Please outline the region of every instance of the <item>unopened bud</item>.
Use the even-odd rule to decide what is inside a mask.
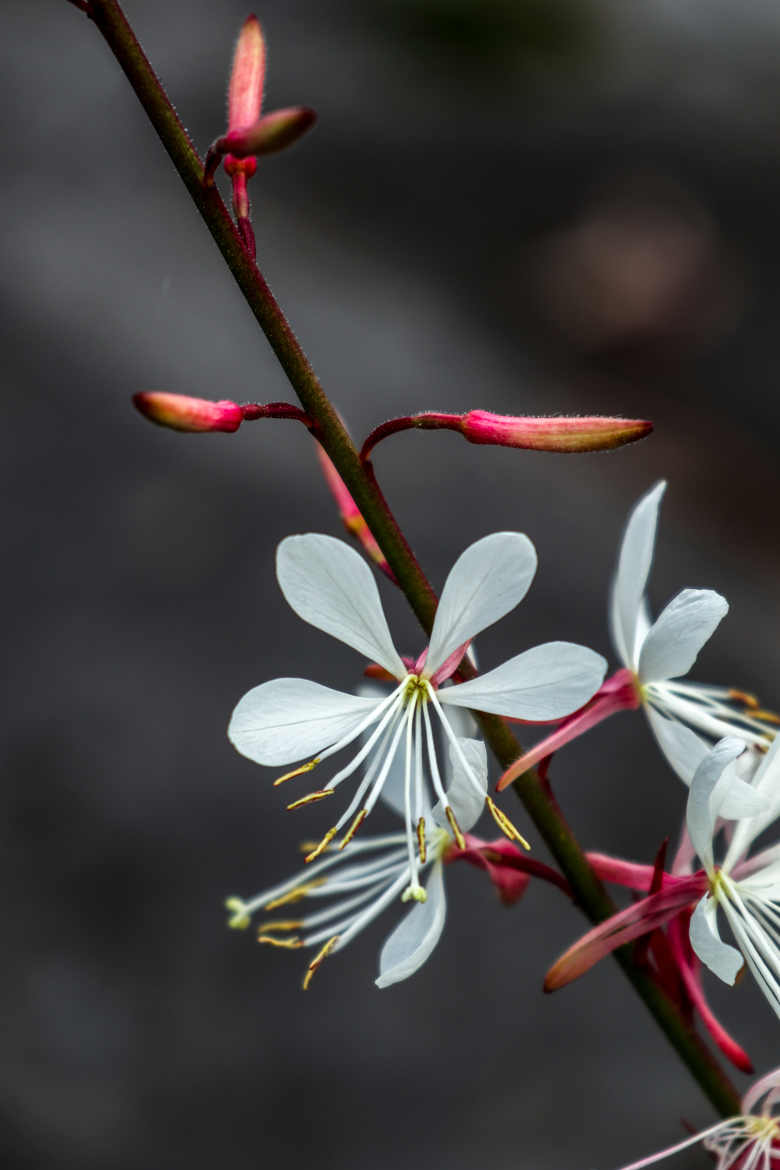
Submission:
[[[505,416],[475,409],[461,417],[460,428],[465,438],[472,443],[500,445],[536,450],[571,453],[606,450],[638,440],[653,431],[653,423],[643,420],[597,416],[583,417],[521,417]]]
[[[255,15],[250,15],[243,25],[237,41],[233,59],[228,95],[228,133],[253,125],[258,119],[261,111],[265,70],[265,43],[260,25]]]
[[[134,405],[145,417],[160,425],[183,432],[234,432],[239,428],[244,417],[241,407],[232,401],[225,400],[217,402],[165,392],[145,392],[136,394],[133,398]]]
[[[226,154],[224,166],[230,174],[230,167],[236,165],[233,161],[280,151],[291,145],[307,131],[316,121],[316,113],[308,107],[292,107],[272,112],[260,118],[253,125],[228,132],[216,145],[218,150]]]

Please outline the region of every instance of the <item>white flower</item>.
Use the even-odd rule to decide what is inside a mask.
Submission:
[[[694,1135],[651,1156],[625,1166],[620,1170],[640,1170],[700,1142],[705,1150],[716,1156],[716,1170],[775,1170],[780,1163],[780,1068],[755,1081],[741,1101],[742,1114],[719,1122],[708,1129]]]
[[[304,990],[325,957],[342,949],[391,903],[409,893],[412,878],[405,832],[350,841],[342,851],[329,846],[324,857],[287,881],[246,901],[235,897],[227,899],[226,906],[231,912],[230,926],[245,929],[260,908],[270,911],[302,901],[313,903],[325,898],[326,908],[294,918],[270,920],[259,925],[259,942],[289,949],[318,947],[317,953],[307,969],[303,983]],[[423,847],[416,874],[428,873],[427,882],[411,908],[385,942],[381,952],[377,984],[381,989],[409,977],[426,961],[437,944],[447,915],[442,859],[451,842],[444,809],[441,804],[432,809],[423,790],[422,815],[433,830]],[[468,831],[480,816],[487,787],[487,762],[484,744],[474,739],[460,738],[458,751],[449,743],[449,784],[445,798],[464,831]],[[402,745],[392,762],[381,796],[401,817],[405,816],[405,770]],[[476,777],[480,791],[476,790],[472,778]]]
[[[471,639],[513,609],[526,593],[536,570],[536,554],[527,536],[502,531],[477,541],[458,558],[445,583],[426,654],[409,670],[393,646],[373,575],[361,557],[343,542],[325,535],[310,534],[285,538],[277,552],[277,578],[286,600],[302,619],[340,639],[384,668],[398,683],[390,695],[380,699],[340,692],[303,679],[285,678],[264,683],[247,693],[236,706],[227,733],[239,752],[258,763],[274,767],[312,756],[307,763],[278,779],[276,784],[309,770],[370,731],[356,755],[320,789],[287,806],[292,808],[328,796],[367,760],[366,770],[348,807],[306,860],[313,861],[353,817],[341,844],[349,842],[378,799],[400,744],[404,753],[404,811],[411,897],[421,898],[416,855],[424,849],[426,823],[423,760],[425,756],[432,786],[459,844],[463,841],[455,812],[445,796],[435,749],[431,710],[481,802],[485,800],[498,823],[511,838],[523,840],[506,817],[483,792],[480,780],[442,708],[467,708],[534,721],[557,719],[583,705],[599,686],[605,672],[605,660],[587,648],[557,641],[527,650],[494,669],[471,680],[439,689],[457,668]]]
[[[728,602],[713,590],[683,589],[652,623],[644,595],[653,555],[658,512],[666,484],[662,480],[636,504],[625,530],[611,599],[610,622],[614,645],[625,667],[633,673],[637,691],[660,746],[669,761],[688,784],[692,773],[686,774],[679,757],[688,753],[683,733],[686,725],[703,734],[702,751],[714,740],[729,735],[738,735],[746,744],[762,750],[772,738],[761,718],[774,718],[761,710],[754,697],[730,688],[706,686],[679,681],[688,671],[728,610]],[[726,700],[742,701],[745,710],[737,711]]]
[[[744,749],[742,740],[728,736],[710,750],[697,768],[691,782],[686,814],[691,843],[707,875],[709,889],[695,907],[690,924],[690,942],[701,961],[723,980],[732,985],[745,960],[776,1014],[780,1017],[780,845],[766,849],[748,860],[747,855],[754,841],[780,813],[780,739],[776,739],[756,771],[750,784],[741,779],[733,764]],[[714,842],[722,818],[737,819],[721,864],[715,863]],[[740,950],[721,940],[717,923],[717,909],[722,908]]]

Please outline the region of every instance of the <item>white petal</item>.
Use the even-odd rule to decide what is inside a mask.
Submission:
[[[729,867],[741,856],[747,853],[752,843],[780,814],[780,735],[777,735],[753,776],[752,785],[754,790],[767,799],[766,809],[758,815],[748,820],[740,821],[735,828],[724,865]]]
[[[653,732],[661,750],[672,768],[686,785],[690,785],[691,780],[697,768],[711,748],[711,744],[700,737],[687,727],[675,721],[662,716],[648,704],[645,709]]]
[[[767,799],[754,789],[751,785],[740,778],[737,771],[737,762],[726,769],[716,787],[711,799],[714,816],[732,820],[752,819],[766,810],[768,805]]]
[[[279,585],[289,605],[302,619],[347,644],[401,680],[407,671],[393,645],[374,577],[358,553],[340,540],[322,534],[306,534],[285,538],[278,547],[276,563]]]
[[[689,833],[696,852],[708,872],[714,865],[712,842],[718,811],[714,808],[712,797],[717,784],[725,770],[744,749],[744,742],[734,737],[726,737],[718,742],[707,754],[696,770],[691,782],[686,812],[686,819]],[[742,785],[736,775],[732,770],[731,779]],[[719,802],[724,798],[722,789]]]
[[[416,903],[406,915],[385,942],[380,957],[380,974],[376,981],[377,987],[384,988],[409,977],[426,961],[439,941],[446,917],[446,903],[443,876],[443,864],[437,861],[434,865],[426,888],[427,898],[424,903]]]
[[[488,770],[486,748],[481,740],[459,738],[459,744],[464,756],[479,784],[479,789],[464,767],[459,755],[451,743],[448,744],[449,766],[448,771],[449,783],[446,789],[447,801],[453,812],[460,828],[467,833],[483,813],[487,792]],[[445,811],[439,802],[432,812],[436,823],[446,828],[448,824]]]
[[[444,688],[438,694],[439,702],[532,721],[544,721],[562,717],[576,710],[591,698],[603,680],[606,669],[605,658],[584,647],[566,642],[551,642],[528,650],[489,672],[467,682]]]
[[[338,691],[308,680],[293,678],[281,678],[261,684],[245,694],[234,709],[228,729],[228,736],[239,752],[259,764],[275,766],[314,756],[357,727],[379,701],[375,698],[362,697]]]
[[[739,881],[739,890],[741,894],[746,894],[764,901],[772,901],[777,902],[780,897],[780,858],[744,878]]]
[[[617,571],[613,586],[610,610],[610,625],[616,649],[624,664],[632,669],[636,669],[637,631],[640,610],[653,555],[658,512],[666,485],[665,481],[659,481],[636,505],[628,521],[622,543]]]
[[[666,680],[687,674],[695,662],[699,652],[712,635],[729,608],[726,599],[714,591],[685,589],[667,605],[651,627],[644,641],[639,658],[638,674],[641,683]]]
[[[446,714],[447,720],[455,735],[460,739],[465,739],[476,738],[478,734],[478,725],[474,717],[467,708],[452,707]],[[449,683],[445,689],[449,689]]]
[[[452,567],[444,586],[435,617],[425,668],[426,675],[430,677],[458,647],[511,611],[524,597],[536,571],[537,559],[533,544],[525,535],[509,532],[499,532],[477,541],[463,552]]]
[[[724,982],[733,985],[744,963],[744,959],[739,951],[721,940],[717,925],[717,905],[711,897],[705,896],[697,905],[691,917],[689,935],[691,944],[699,959]]]

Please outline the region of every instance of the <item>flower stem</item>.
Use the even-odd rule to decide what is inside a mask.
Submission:
[[[323,389],[274,296],[246,248],[215,186],[204,184],[204,169],[200,158],[116,0],[89,0],[87,12],[105,39],[139,99],[297,395],[321,442],[368,524],[424,630],[430,632],[438,600],[383,497],[370,463],[362,464],[359,454]],[[571,886],[578,904],[593,922],[600,922],[616,910],[580,847],[548,789],[533,769],[518,777],[513,786]],[[675,1003],[656,982],[650,972],[637,966],[629,950],[615,952],[618,962],[715,1108],[726,1117],[739,1111],[739,1098],[719,1065]],[[520,746],[508,726],[499,717],[482,715],[480,720],[485,737],[504,769],[520,755]],[[464,678],[474,674],[466,661],[460,668]]]

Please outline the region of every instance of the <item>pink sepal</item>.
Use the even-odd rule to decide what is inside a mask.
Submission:
[[[397,580],[377,542],[344,482],[326,452],[318,442],[316,446],[317,457],[327,485],[337,505],[341,519],[347,531],[357,539],[371,559],[397,585]]]
[[[443,682],[450,678],[457,670],[464,656],[468,652],[472,639],[469,639],[456,649],[434,673],[431,677],[431,681],[434,686],[439,686]]]
[[[588,852],[586,856],[590,864],[601,880],[641,892],[648,892],[651,888],[655,870],[654,866],[628,862],[611,856],[595,852]],[[662,889],[666,885],[671,875],[663,875]]]
[[[582,975],[606,955],[623,945],[661,926],[681,910],[697,901],[708,888],[708,877],[703,871],[689,877],[673,878],[668,874],[664,889],[612,916],[588,932],[563,954],[548,971],[544,985],[546,992],[557,990]]]
[[[608,717],[622,710],[638,709],[640,701],[632,671],[622,668],[602,684],[595,696],[584,706],[561,722],[557,730],[515,761],[499,780],[496,790],[501,792],[515,779],[530,768]]]
[[[693,1008],[700,1018],[704,1027],[718,1048],[731,1063],[743,1072],[752,1073],[754,1069],[751,1060],[745,1051],[730,1035],[716,1018],[705,997],[701,982],[701,965],[690,944],[689,935],[690,911],[685,911],[674,918],[668,925],[667,934],[671,951],[681,980]]]
[[[466,848],[462,850],[453,845],[446,851],[445,861],[449,862],[463,860],[486,871],[505,905],[512,905],[524,894],[531,877],[535,877],[554,885],[571,897],[571,890],[565,878],[549,866],[532,858],[504,837],[491,841],[484,841],[470,834],[465,834]]]

